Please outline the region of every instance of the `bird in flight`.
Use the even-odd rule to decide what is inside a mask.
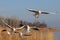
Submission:
[[[28,11],[36,13],[32,16],[36,16],[34,17],[37,18],[40,16],[38,15],[45,14],[56,14],[52,12],[48,12],[37,10],[31,9],[27,9]]]
[[[30,27],[32,26],[27,25],[26,24],[25,29],[26,34],[29,34],[31,29],[35,30],[39,30],[40,29],[34,26]]]
[[[6,23],[5,21],[1,19],[1,21],[11,29],[11,32],[10,33],[8,32],[6,33],[10,34],[16,31],[17,29],[21,29],[24,28],[24,24],[22,27],[18,28],[14,28]],[[4,31],[5,31],[5,30],[4,29]]]
[[[23,27],[18,28],[14,28],[6,23],[3,19],[2,21],[3,23],[8,26],[11,30],[12,31],[8,31],[4,29],[3,31],[2,29],[2,32],[6,31],[5,32],[7,31],[7,34],[11,35],[13,32],[16,33],[18,33],[19,37],[23,38],[25,36],[31,36],[29,35],[21,33],[23,32],[18,32],[15,30],[20,29],[21,29],[25,27],[25,25],[21,26]]]

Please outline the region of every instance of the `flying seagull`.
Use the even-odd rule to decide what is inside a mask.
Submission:
[[[8,26],[11,30],[10,35],[13,31],[14,33],[17,29],[21,29],[25,27],[23,26],[19,28],[14,28],[6,23],[4,20],[1,20],[4,24]],[[8,31],[7,33],[9,33]]]
[[[27,9],[28,11],[36,13],[32,16],[35,16],[35,18],[38,18],[40,14],[56,14],[52,12],[48,12],[37,10],[31,9]]]
[[[36,27],[31,27],[28,25],[26,25],[25,28],[26,35],[27,33],[28,35],[31,29],[34,30],[40,30]]]

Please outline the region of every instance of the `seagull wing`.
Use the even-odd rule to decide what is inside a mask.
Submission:
[[[42,12],[42,14],[55,14],[57,13],[51,12]]]
[[[36,27],[31,27],[31,29],[36,30],[40,30]]]
[[[57,13],[51,12],[48,13],[52,14],[56,14]]]
[[[13,28],[11,26],[7,24],[3,19],[2,22],[10,28]]]
[[[40,12],[43,14],[50,14],[47,12]]]
[[[17,29],[21,29],[25,27],[23,26],[19,28],[15,28]]]
[[[38,13],[40,12],[37,10],[27,9],[28,11]]]

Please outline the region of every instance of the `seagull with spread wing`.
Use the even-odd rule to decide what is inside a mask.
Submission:
[[[40,29],[34,26],[32,27],[28,25],[27,26],[26,24],[25,29],[26,34],[29,34],[31,30],[38,30]]]
[[[10,35],[13,31],[14,33],[17,29],[21,29],[25,26],[19,27],[21,28],[16,28],[12,27],[9,25],[3,20],[1,20],[4,24],[8,26],[11,30]],[[7,32],[8,34],[10,33],[8,32]]]
[[[56,14],[52,12],[48,12],[37,10],[31,9],[27,9],[28,11],[36,13],[32,16],[36,16],[34,17],[37,18],[40,16],[38,15],[45,14]]]
[[[3,23],[8,26],[11,30],[12,31],[2,30],[3,33],[3,31],[7,31],[7,34],[11,35],[13,32],[16,33],[18,33],[19,37],[22,38],[25,36],[31,36],[29,35],[21,33],[23,32],[18,32],[15,30],[20,29],[21,29],[25,27],[25,25],[21,26],[23,27],[18,28],[14,28],[9,25],[3,20],[2,21]]]

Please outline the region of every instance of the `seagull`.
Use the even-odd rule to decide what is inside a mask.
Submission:
[[[36,30],[40,30],[36,27],[31,27],[28,25],[26,25],[25,28],[26,35],[27,33],[28,35],[31,29]]]
[[[36,16],[34,17],[37,18],[40,16],[38,15],[45,14],[56,14],[52,12],[48,12],[37,10],[31,9],[27,9],[28,11],[36,13],[32,16]]]
[[[18,29],[20,29],[24,28],[24,24],[22,27],[18,28],[14,28],[6,23],[4,20],[1,21],[11,29],[10,34],[13,32],[14,32]],[[8,31],[7,33],[9,33]]]
[[[16,33],[18,33],[20,38],[23,38],[25,36],[31,36],[29,35],[21,33],[23,32],[18,32],[15,30],[20,29],[21,29],[25,27],[25,25],[19,28],[14,28],[9,25],[3,20],[2,21],[3,23],[8,26],[11,30],[12,31],[2,30],[3,33],[3,31],[7,31],[7,34],[11,35],[13,32]]]

